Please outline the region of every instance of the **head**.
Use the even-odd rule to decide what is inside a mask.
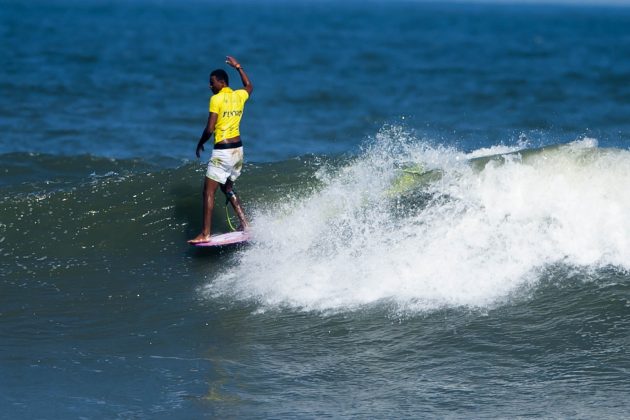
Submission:
[[[209,86],[214,94],[218,93],[222,88],[229,86],[229,80],[228,75],[226,71],[222,69],[217,69],[212,71],[210,75],[209,82]]]

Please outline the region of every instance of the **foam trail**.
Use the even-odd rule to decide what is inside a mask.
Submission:
[[[239,254],[239,264],[205,287],[204,292],[210,296],[231,295],[238,299],[255,300],[264,308],[287,307],[308,310],[349,310],[380,302],[392,302],[404,310],[420,311],[449,306],[485,307],[501,301],[522,286],[537,281],[539,271],[552,263],[592,268],[610,264],[630,270],[630,196],[623,192],[630,183],[630,155],[627,151],[598,149],[596,140],[587,139],[563,146],[519,152],[501,147],[486,149],[466,154],[453,149],[431,147],[421,142],[410,141],[401,130],[392,128],[377,135],[379,146],[371,148],[355,161],[336,171],[321,171],[318,175],[325,185],[322,189],[287,205],[268,209],[255,217],[257,244]],[[409,163],[422,165],[425,170],[439,170],[439,177],[412,187],[395,199],[389,198],[388,191],[403,167]]]

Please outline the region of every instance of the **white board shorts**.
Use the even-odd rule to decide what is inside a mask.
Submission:
[[[211,157],[208,163],[206,175],[209,178],[221,184],[225,184],[229,177],[230,181],[235,181],[240,175],[243,164],[243,147],[237,147],[239,148],[225,149],[213,149]]]

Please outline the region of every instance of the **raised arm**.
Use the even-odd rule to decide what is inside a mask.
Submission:
[[[235,68],[239,74],[245,90],[251,95],[253,89],[253,85],[246,74],[242,67],[234,57],[228,56],[226,58],[226,63]]]

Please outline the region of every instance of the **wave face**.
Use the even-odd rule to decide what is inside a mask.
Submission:
[[[355,310],[372,305],[389,305],[396,311],[415,313],[449,307],[488,308],[529,292],[555,269],[567,280],[576,272],[585,280],[600,278],[598,270],[628,271],[630,258],[630,198],[622,192],[630,179],[630,151],[599,147],[594,138],[541,148],[497,146],[465,152],[419,140],[399,127],[383,128],[357,157],[324,161],[315,157],[247,167],[237,186],[254,224],[255,241],[249,246],[229,253],[196,255],[184,242],[200,228],[200,188],[203,165],[171,162],[159,165],[138,160],[117,160],[86,156],[70,157],[17,154],[0,156],[5,172],[0,190],[0,249],[3,261],[0,272],[11,285],[25,280],[45,287],[48,280],[65,283],[87,278],[96,283],[113,271],[122,273],[150,264],[149,273],[174,272],[190,277],[189,257],[204,261],[205,285],[199,290],[205,297],[226,297],[241,302],[254,302],[259,309],[283,308],[333,312]],[[216,203],[213,232],[228,230],[222,203]],[[230,270],[222,270],[225,255],[231,260]]]
[[[240,299],[257,301],[264,308],[284,307],[324,311],[350,310],[373,304],[392,304],[399,310],[416,312],[446,307],[488,307],[505,301],[536,284],[545,270],[557,266],[567,271],[581,270],[594,271],[609,265],[621,270],[630,269],[630,196],[622,192],[630,182],[630,152],[616,149],[599,149],[596,140],[587,138],[568,144],[539,149],[522,149],[497,146],[468,153],[415,141],[401,129],[389,128],[376,135],[376,146],[366,148],[361,156],[339,167],[323,167],[315,174],[322,186],[300,198],[288,195],[283,202],[258,211],[255,220],[255,244],[238,255],[239,262],[205,287],[203,292],[210,296],[228,295]],[[413,179],[401,190],[399,180],[410,174]]]

